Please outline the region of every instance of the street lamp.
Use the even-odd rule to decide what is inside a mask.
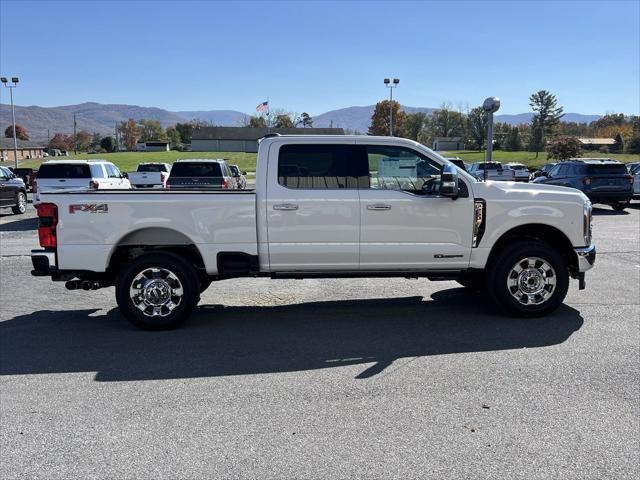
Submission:
[[[497,111],[500,107],[500,102],[499,98],[495,97],[488,97],[483,103],[482,107],[484,111],[488,114],[487,131],[487,143],[486,162],[492,162],[493,140],[493,113]]]
[[[393,101],[393,88],[397,87],[400,81],[398,78],[393,78],[392,80],[389,78],[385,78],[383,81],[386,86],[390,91],[390,132],[389,136],[393,136],[393,113],[392,115],[393,107],[392,103]]]
[[[14,150],[14,165],[16,169],[18,166],[17,143],[17,136],[15,118],[15,112],[12,93],[14,88],[16,88],[19,81],[19,77],[12,77],[11,81],[14,85],[9,85],[7,77],[1,77],[0,80],[6,88],[9,88],[10,92],[11,105],[12,117],[13,130]]]

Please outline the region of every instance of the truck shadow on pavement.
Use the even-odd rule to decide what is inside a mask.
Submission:
[[[7,222],[3,222],[0,226],[0,232],[23,231],[33,231],[37,230],[38,226],[38,218],[26,218]]]
[[[472,295],[459,288],[437,292],[429,300],[419,296],[397,298],[317,302],[278,306],[237,306],[201,305],[184,328],[162,332],[146,332],[131,328],[116,308],[103,315],[96,309],[68,311],[41,311],[0,322],[0,375],[13,375],[96,371],[96,381],[118,381],[207,377],[301,371],[362,364],[362,370],[354,378],[363,379],[375,376],[400,358],[544,347],[562,343],[583,325],[579,311],[564,305],[550,316],[536,319],[509,318],[495,314],[479,295]]]

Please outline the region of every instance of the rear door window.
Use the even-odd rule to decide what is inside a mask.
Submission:
[[[592,175],[624,175],[628,174],[626,167],[622,164],[587,164],[587,174]]]
[[[74,178],[72,179],[91,178],[91,170],[88,164],[55,164],[43,163],[39,169],[37,177],[41,179]]]
[[[219,163],[209,162],[176,162],[173,166],[171,172],[171,177],[222,177],[222,171]]]

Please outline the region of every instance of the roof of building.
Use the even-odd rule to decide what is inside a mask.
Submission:
[[[39,149],[44,148],[42,145],[32,141],[28,141],[17,139],[17,149]],[[13,138],[0,138],[0,149],[13,149],[14,145]]]
[[[435,136],[434,141],[443,142],[460,142],[462,139],[462,137],[436,137]]]
[[[264,128],[238,127],[202,127],[193,131],[192,140],[246,140],[255,141],[270,133],[277,133],[283,135],[344,135],[344,130],[341,128],[274,128],[270,129]]]
[[[578,138],[578,141],[584,145],[611,145],[615,144],[615,139],[611,138]]]

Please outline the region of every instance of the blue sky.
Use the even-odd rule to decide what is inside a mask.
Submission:
[[[104,103],[124,103],[178,110],[232,109],[249,112],[268,97],[273,107],[314,114],[347,106],[372,104],[388,95],[381,80],[388,75],[402,79],[395,95],[403,105],[435,107],[443,103],[475,106],[492,94],[502,98],[501,113],[529,112],[528,95],[542,88],[552,91],[568,112],[599,114],[610,112],[640,113],[640,1],[445,2],[316,2],[112,1],[45,1],[37,2],[0,0],[0,70],[4,76],[19,75],[22,81],[15,97],[18,105],[56,106],[92,101]],[[3,103],[9,102],[5,90],[0,88]]]

